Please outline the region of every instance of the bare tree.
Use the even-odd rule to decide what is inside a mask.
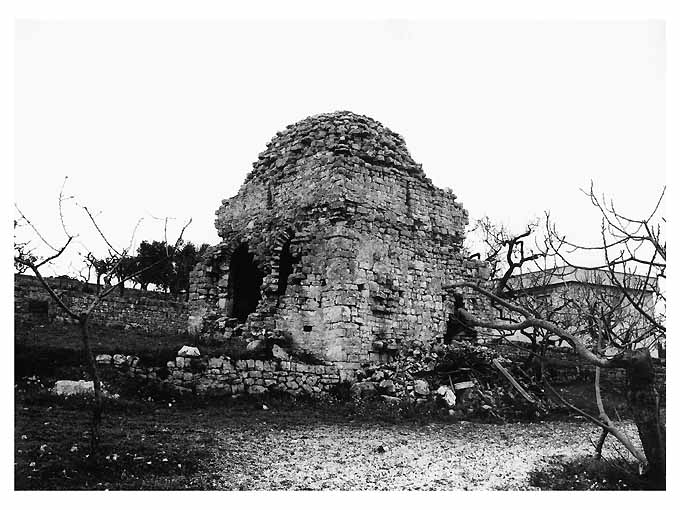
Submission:
[[[663,199],[663,191],[651,214],[642,220],[628,218],[619,212],[611,202],[598,198],[592,186],[587,195],[602,217],[600,228],[602,242],[596,246],[585,246],[572,243],[559,233],[547,214],[545,233],[540,240],[534,239],[534,248],[526,254],[524,245],[537,230],[536,223],[519,235],[513,236],[503,229],[492,230],[497,236],[489,236],[489,250],[497,276],[492,282],[476,281],[458,281],[448,288],[455,291],[466,288],[487,298],[497,313],[495,317],[478,317],[463,309],[461,314],[468,325],[491,330],[504,335],[517,332],[540,339],[544,345],[550,341],[564,341],[587,363],[596,367],[596,397],[599,414],[598,418],[578,410],[604,430],[597,447],[600,452],[607,434],[613,435],[635,456],[651,478],[665,484],[665,425],[660,418],[658,393],[655,386],[655,376],[649,346],[665,338],[665,299],[659,280],[665,280],[666,245],[663,234],[664,217],[657,219]],[[640,452],[613,423],[604,410],[599,387],[600,369],[622,368],[626,370],[628,382],[627,399],[635,421],[644,452]],[[609,296],[597,292],[589,296],[568,294],[558,304],[542,302],[537,295],[526,290],[541,287],[531,278],[554,279],[558,270],[581,271],[607,275],[607,283],[617,291]],[[579,251],[599,254],[604,262],[591,266],[579,265],[574,261]],[[603,349],[613,345],[619,349],[616,354],[606,355]],[[561,307],[569,313],[559,313]]]
[[[122,265],[131,247],[119,251],[114,248],[99,226],[95,218],[86,207],[82,207],[99,235],[111,250],[109,260],[106,265],[106,270],[97,270],[98,275],[104,279],[105,286],[97,286],[97,292],[91,296],[88,304],[82,308],[76,308],[68,305],[52,287],[43,274],[43,268],[65,254],[77,236],[69,232],[64,217],[63,205],[67,199],[63,197],[63,186],[59,196],[59,214],[65,239],[59,246],[50,243],[20,209],[15,205],[18,216],[15,220],[14,264],[18,270],[30,269],[59,308],[79,326],[81,338],[93,384],[94,397],[92,411],[90,447],[92,456],[96,457],[101,436],[101,420],[103,409],[103,403],[101,382],[95,358],[91,346],[89,332],[90,319],[94,311],[117,287],[123,286],[125,282],[135,278],[151,267],[146,267],[124,274]],[[30,228],[32,242],[18,242],[16,236],[16,230],[24,227]],[[35,240],[48,249],[49,255],[39,256]],[[184,232],[191,222],[191,218],[183,227],[175,244],[177,246],[181,245]],[[89,251],[82,261],[87,265],[92,264],[92,260],[99,261]],[[111,284],[111,279],[115,274],[118,278],[117,284]],[[167,262],[163,260],[155,263]]]
[[[112,274],[111,269],[119,263],[119,256],[109,251],[108,257],[98,258],[90,252],[85,257],[88,269],[88,276],[87,280],[89,281],[90,272],[94,271],[96,280],[97,290],[99,290],[101,286],[101,281],[104,277],[104,282],[107,287],[111,284],[111,278]]]

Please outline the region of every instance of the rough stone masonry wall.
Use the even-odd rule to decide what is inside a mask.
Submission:
[[[172,296],[159,292],[125,289],[122,296],[117,290],[107,296],[94,311],[92,315],[92,322],[112,327],[135,328],[150,333],[159,333],[174,334],[187,332],[188,308],[186,302],[176,300]],[[71,320],[55,303],[35,276],[17,274],[14,278],[14,299],[15,323],[34,323]],[[47,278],[48,283],[68,306],[77,311],[82,310],[89,305],[96,290],[96,285],[67,278]]]
[[[119,354],[114,355],[99,355],[96,360],[100,366],[110,366],[122,373],[143,381],[167,385],[170,389],[179,393],[189,393],[212,396],[247,394],[261,394],[272,391],[276,391],[293,395],[321,396],[331,391],[332,387],[345,380],[353,380],[355,372],[332,366],[311,365],[281,360],[232,360],[223,357],[211,358],[206,356],[198,357],[187,357],[179,356],[164,367],[145,366],[138,357]]]
[[[289,127],[271,141],[236,196],[224,201],[217,213],[216,227],[224,242],[211,250],[192,274],[190,330],[221,339],[264,336],[290,338],[299,347],[332,362],[356,364],[388,358],[406,342],[432,342],[444,335],[446,319],[453,309],[453,299],[441,288],[459,278],[486,278],[486,269],[480,262],[467,260],[461,246],[468,215],[451,192],[435,187],[408,153],[401,137],[369,118],[343,112],[312,117]],[[233,297],[229,272],[230,256],[245,242],[263,276],[260,303],[242,326],[230,314]],[[290,274],[282,274],[281,257],[290,256],[295,262]],[[286,279],[286,293],[279,294],[281,277]],[[479,305],[469,298],[467,307],[476,309]]]

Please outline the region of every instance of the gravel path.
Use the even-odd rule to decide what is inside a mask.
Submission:
[[[465,490],[487,490],[500,489],[531,490],[528,474],[553,460],[593,454],[590,438],[595,442],[600,432],[588,423],[561,422],[497,425],[467,423],[418,425],[389,425],[356,423],[313,424],[280,424],[274,419],[251,423],[247,430],[236,424],[229,424],[217,433],[217,446],[212,467],[217,471],[216,488],[231,490]],[[627,423],[624,428],[635,440],[634,425]],[[613,447],[608,439],[606,450]]]

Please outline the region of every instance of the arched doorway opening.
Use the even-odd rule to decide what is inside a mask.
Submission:
[[[244,322],[249,314],[255,311],[261,296],[260,290],[264,276],[255,263],[253,254],[248,251],[248,245],[245,243],[239,246],[233,253],[230,261],[229,272],[229,293],[232,299],[232,305],[231,316],[235,318],[240,322]]]

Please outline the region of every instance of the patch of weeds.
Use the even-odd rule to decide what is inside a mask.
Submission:
[[[15,372],[17,376],[31,375],[36,374],[64,379],[73,378],[63,374],[65,370],[83,370],[87,365],[83,349],[80,329],[77,325],[52,323],[44,326],[28,326],[18,325],[15,329]],[[147,362],[162,363],[175,359],[178,350],[184,345],[193,345],[195,339],[187,334],[158,335],[132,330],[121,330],[92,323],[90,330],[90,340],[94,354],[132,354]]]
[[[418,403],[411,399],[403,399],[396,401],[387,401],[379,398],[367,398],[359,400],[352,400],[340,404],[341,408],[348,417],[362,421],[373,422],[380,422],[393,424],[400,423],[425,423],[439,420],[444,416],[443,411],[435,402],[429,402]]]
[[[18,384],[23,379],[33,376],[39,376],[44,380],[55,381],[59,379],[66,379],[75,380],[82,379],[87,370],[87,363],[84,353],[65,348],[16,347],[14,360],[15,378]]]
[[[529,473],[529,480],[531,485],[542,490],[651,490],[655,488],[651,481],[642,476],[636,474],[636,465],[632,462],[620,460],[597,459],[587,456],[569,460],[553,459],[548,465]]]
[[[120,395],[123,399],[131,399],[151,401],[159,401],[164,402],[174,400],[176,395],[176,391],[166,383],[147,380],[142,380],[120,372],[111,367],[101,367],[100,374],[102,379],[111,393]]]
[[[329,391],[329,395],[333,398],[341,402],[349,402],[351,399],[351,391],[352,383],[349,381],[344,381],[339,383],[332,386]]]

